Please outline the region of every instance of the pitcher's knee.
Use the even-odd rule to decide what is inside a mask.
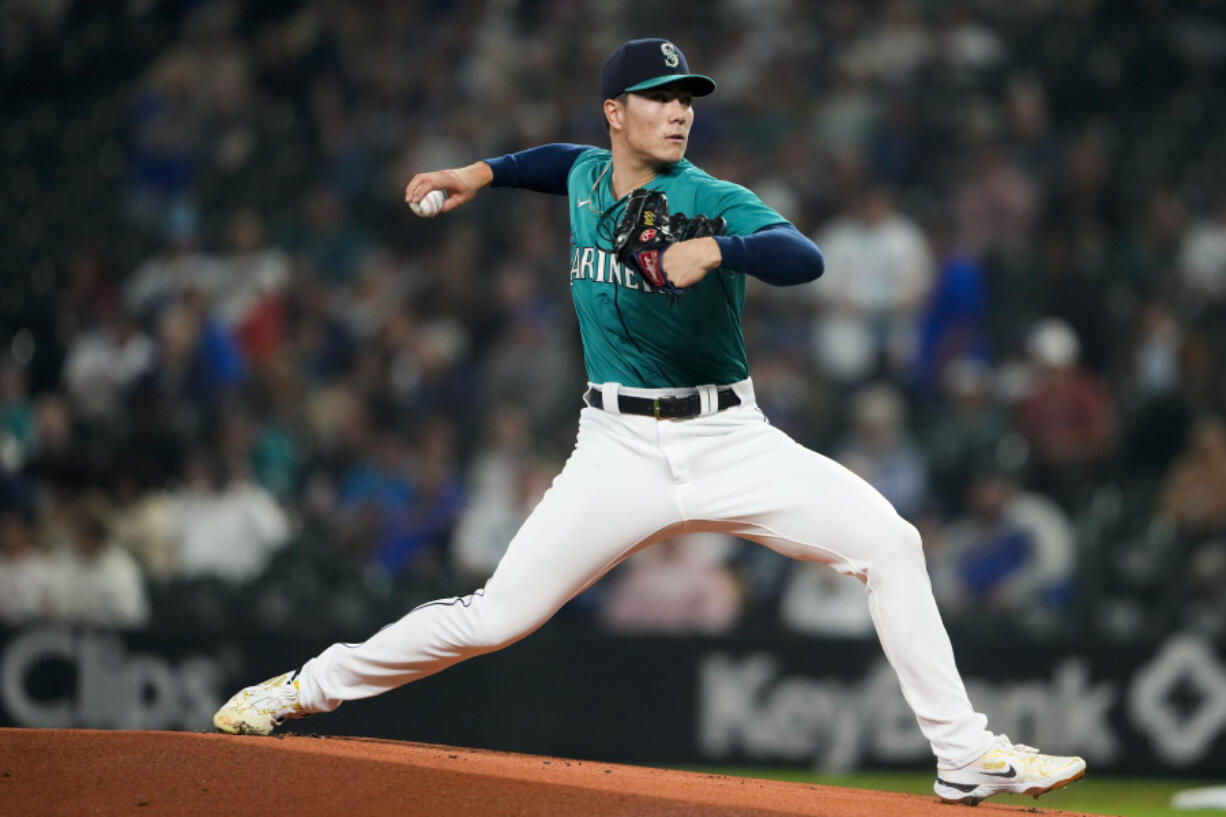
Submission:
[[[912,524],[899,516],[894,518],[885,534],[880,541],[884,551],[878,559],[879,565],[925,567],[922,538],[917,528]]]

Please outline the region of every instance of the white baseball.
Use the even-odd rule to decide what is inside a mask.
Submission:
[[[447,196],[446,191],[437,189],[431,191],[417,203],[410,202],[410,207],[413,213],[420,217],[428,218],[433,217],[439,213]]]

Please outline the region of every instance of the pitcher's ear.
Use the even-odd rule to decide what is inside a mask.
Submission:
[[[619,130],[624,128],[625,116],[625,95],[623,94],[617,98],[604,100],[603,107],[605,116],[606,126],[610,130],[614,128]]]

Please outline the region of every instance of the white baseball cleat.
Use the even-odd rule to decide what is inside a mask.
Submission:
[[[220,731],[232,734],[268,735],[285,720],[305,717],[312,713],[302,711],[298,698],[299,689],[296,670],[272,678],[262,683],[244,688],[229,699],[214,715],[213,724]]]
[[[938,770],[938,776],[934,784],[934,792],[943,802],[976,805],[983,799],[1002,793],[1028,794],[1037,797],[1049,791],[1060,788],[1085,776],[1086,764],[1082,758],[1041,754],[1036,748],[1018,744],[1012,744],[1005,735],[998,735],[995,744],[975,762],[956,770]]]

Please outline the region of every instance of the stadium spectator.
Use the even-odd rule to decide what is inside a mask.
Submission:
[[[236,340],[211,313],[205,294],[198,289],[189,289],[165,307],[159,317],[157,342],[160,365],[151,373],[151,389],[164,398],[187,409],[203,413],[216,409],[222,401],[235,393],[246,374],[246,367]]]
[[[160,224],[164,239],[162,247],[140,263],[124,281],[121,293],[123,307],[131,314],[142,320],[155,316],[188,290],[212,291],[218,280],[215,257],[200,248],[200,213],[194,205],[185,202],[176,204],[160,214]]]
[[[459,519],[451,545],[451,565],[466,580],[483,581],[491,575],[508,543],[547,488],[553,476],[535,462],[526,419],[522,411],[508,404],[497,409],[487,418],[485,431],[481,436],[481,451],[474,459],[468,471],[467,480],[470,490],[470,498]]]
[[[660,542],[629,560],[624,568],[613,578],[598,613],[598,621],[608,630],[621,633],[714,634],[725,632],[733,626],[740,612],[741,598],[734,576],[722,561],[732,547],[731,538],[717,534],[689,534]]]
[[[1011,160],[1003,146],[989,142],[973,149],[974,159],[954,195],[958,243],[980,258],[993,253],[1013,251],[1021,248],[1030,236],[1038,213],[1040,192],[1032,178]]]
[[[504,319],[501,343],[489,350],[480,372],[480,381],[483,403],[491,408],[505,401],[524,407],[532,428],[539,433],[552,426],[573,404],[574,396],[583,389],[581,369],[571,343],[564,342],[562,325],[555,313],[556,307],[535,290],[531,270],[514,264],[501,270],[496,279],[497,292]]]
[[[201,65],[195,54],[183,49],[167,49],[153,66],[131,110],[127,150],[129,158],[127,204],[128,213],[137,224],[154,225],[168,209],[184,204],[188,199],[196,173],[195,152],[201,131],[201,112],[198,102],[197,88],[202,79]]]
[[[69,542],[57,559],[55,585],[57,619],[79,626],[115,628],[141,628],[149,622],[150,610],[141,570],[133,556],[111,537],[106,519],[108,512],[101,499],[86,497],[79,500],[72,512],[73,520],[68,532]]]
[[[779,617],[783,624],[791,630],[813,636],[870,638],[874,631],[864,586],[857,579],[839,574],[826,565],[811,563],[802,563],[794,565],[779,603]]]
[[[15,363],[0,364],[0,471],[10,475],[19,473],[34,452],[37,442],[35,434],[34,409],[28,391],[25,372]]]
[[[948,363],[960,359],[989,362],[990,354],[987,321],[988,281],[981,264],[969,253],[953,242],[949,225],[936,225],[931,230],[931,247],[939,266],[934,285],[918,321],[918,349],[915,359],[914,376],[915,384],[922,394],[930,394],[940,388],[939,380]]]
[[[973,358],[961,358],[948,364],[943,370],[940,399],[926,406],[918,436],[932,476],[933,493],[948,510],[960,510],[974,474],[993,466],[1019,466],[1020,462],[1009,462],[1011,433],[1008,416],[995,391],[995,373],[989,366]]]
[[[1078,365],[1079,342],[1071,327],[1059,319],[1052,318],[1041,321],[1032,328],[1027,344],[1032,380],[1018,407],[1018,423],[1032,446],[1037,479],[1067,501],[1076,501],[1114,452],[1117,422],[1111,397],[1102,380]]]
[[[365,232],[354,223],[350,210],[341,196],[330,187],[318,186],[303,199],[303,219],[301,228],[291,240],[291,246],[310,266],[310,270],[325,282],[342,283],[350,281],[359,267],[368,247],[369,240]]]
[[[1165,475],[1158,499],[1157,510],[1158,516],[1176,526],[1180,531],[1199,534],[1226,532],[1226,424],[1218,416],[1208,416],[1199,420],[1193,430],[1187,446]]]
[[[0,515],[0,623],[12,625],[47,619],[54,615],[55,570],[52,562],[37,542],[31,520],[28,515],[18,511],[9,510]]]
[[[1226,298],[1226,196],[1219,196],[1211,210],[1188,226],[1180,245],[1177,263],[1180,278],[1182,299],[1187,309],[1197,312],[1207,304],[1219,302]]]
[[[999,469],[980,473],[971,485],[967,512],[949,523],[928,551],[936,596],[944,608],[962,613],[993,614],[1014,618],[1023,626],[1049,626],[1069,609],[1072,599],[1075,562],[1074,534],[1068,516],[1052,501],[1036,493],[1020,490],[1014,477]]]
[[[931,285],[933,263],[924,234],[914,222],[895,209],[893,191],[881,185],[870,185],[857,194],[853,209],[823,226],[813,237],[825,255],[827,269],[839,271],[809,290],[818,300],[820,314],[814,328],[814,350],[825,373],[839,381],[856,382],[880,373],[896,376],[909,370],[917,350],[917,319]]]
[[[38,396],[34,402],[34,436],[36,448],[25,469],[26,474],[41,486],[80,486],[98,478],[95,463],[82,448],[71,406],[60,392],[48,391]]]
[[[1187,227],[1186,205],[1178,190],[1170,187],[1158,187],[1149,193],[1144,204],[1131,214],[1131,224],[1114,248],[1111,266],[1132,292],[1141,293],[1151,292],[1152,296],[1167,301],[1173,301],[1178,284],[1177,260]]]
[[[912,518],[929,500],[929,481],[927,467],[921,454],[910,437],[907,407],[899,389],[890,383],[878,383],[863,388],[854,394],[850,403],[849,433],[837,449],[836,459],[871,484],[906,518]]]
[[[1186,585],[1188,596],[1184,604],[1185,610],[1181,620],[1182,626],[1198,631],[1212,638],[1220,638],[1226,634],[1226,545],[1219,540],[1206,543],[1196,548],[1190,555],[1183,580]]]
[[[270,494],[235,469],[240,464],[228,463],[204,450],[198,450],[189,457],[184,485],[172,495],[169,506],[171,538],[174,544],[175,576],[179,578],[210,577],[236,585],[251,581],[261,575],[274,553],[286,544],[291,532],[289,519]]]
[[[431,578],[441,573],[445,566],[446,548],[459,514],[467,499],[465,486],[456,469],[452,452],[455,442],[454,427],[446,420],[436,419],[424,426],[415,447],[417,452],[410,497],[407,505],[389,513],[387,509],[382,510],[383,520],[373,558],[373,562],[392,576],[410,576],[415,579]]]
[[[284,336],[284,303],[282,295],[290,283],[290,260],[288,254],[267,242],[263,220],[254,210],[244,209],[234,215],[230,227],[230,252],[217,259],[217,283],[210,295],[211,310],[224,328],[237,339],[245,359],[257,362],[267,361],[279,348]]]
[[[118,309],[108,314],[102,314],[96,327],[79,331],[69,348],[64,365],[64,388],[78,417],[85,422],[104,424],[116,422],[129,395],[139,381],[151,375],[156,367],[156,348],[153,340],[143,331],[132,317]]]

